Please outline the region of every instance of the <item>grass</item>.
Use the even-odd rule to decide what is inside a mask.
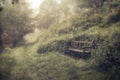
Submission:
[[[12,67],[11,76],[10,74],[11,80],[35,80],[49,80],[47,79],[56,80],[81,80],[79,79],[85,80],[89,80],[93,79],[94,80],[99,80],[104,77],[102,74],[93,70],[92,69],[83,71],[84,67],[88,66],[90,64],[86,61],[82,60],[78,60],[78,61],[71,58],[63,55],[58,52],[50,52],[46,54],[37,54],[36,51],[38,48],[38,44],[37,44],[33,46],[23,47],[23,46],[13,49],[11,49],[11,52],[7,51],[10,53],[6,53],[8,57],[13,57],[11,58],[16,60],[14,60],[16,64],[17,65],[12,66],[12,64],[7,64],[7,67]],[[105,32],[100,35],[104,34],[104,35],[116,30],[117,32],[118,28],[109,27],[111,28],[107,30],[96,27],[94,27],[92,28],[84,33],[85,34],[89,33],[90,35],[97,34],[102,31]],[[70,38],[71,35],[69,34],[70,35],[65,35],[58,38],[53,38],[50,40],[49,40],[50,42],[48,42],[40,43],[39,46],[47,45],[51,42],[52,42],[56,40],[62,40]],[[76,34],[79,35],[80,33]],[[72,36],[71,38],[73,38]],[[3,56],[2,58],[4,58]],[[94,74],[95,76],[93,76]],[[103,77],[101,77],[102,75]],[[94,79],[92,78],[94,77]],[[95,31],[92,31],[93,30]]]
[[[8,62],[4,62],[8,68],[8,69],[12,69],[11,70],[7,72],[10,72],[10,74],[5,74],[9,76],[10,76],[9,79],[14,80],[50,80],[81,80],[79,79],[86,80],[99,80],[103,79],[103,80],[107,77],[105,75],[91,68],[90,69],[91,62],[89,61],[79,60],[75,60],[58,52],[50,52],[46,54],[40,54],[36,53],[36,51],[39,47],[40,46],[47,45],[52,42],[58,40],[68,40],[81,35],[83,34],[88,35],[86,34],[93,35],[99,35],[105,37],[103,36],[108,36],[107,39],[111,38],[111,35],[115,32],[119,32],[119,23],[117,24],[110,25],[112,26],[108,28],[93,27],[86,31],[82,33],[77,33],[76,35],[70,34],[64,35],[57,37],[52,38],[43,42],[44,43],[39,43],[43,41],[40,41],[33,45],[25,47],[23,46],[17,48],[11,49],[10,48],[8,52],[7,50],[3,56],[1,54],[1,58],[6,59],[3,61],[8,61]],[[12,66],[11,62],[9,67],[9,60],[9,59],[3,57],[5,54],[7,58],[11,57],[11,59],[15,59],[12,61],[16,64]],[[1,65],[2,68],[5,65]],[[2,72],[5,72],[4,68]]]
[[[46,45],[50,44],[52,42],[62,40],[67,40],[83,35],[99,35],[102,37],[108,36],[105,38],[110,39],[112,34],[115,32],[120,32],[119,26],[119,22],[118,24],[114,24],[107,28],[93,27],[88,30],[83,32],[80,29],[81,33],[80,34],[78,30],[76,33],[63,35],[58,37],[59,36],[49,38],[48,40],[42,40],[45,41],[41,43],[40,41],[33,45],[25,47],[26,46],[23,46],[11,49],[6,49],[5,54],[1,55],[0,54],[0,59],[4,59],[6,60],[3,60],[8,62],[1,62],[0,67],[6,66],[7,67],[3,69],[1,67],[2,72],[5,73],[6,68],[11,70],[8,70],[8,73],[4,76],[8,75],[9,80],[98,80],[105,79],[106,77],[105,75],[91,68],[90,65],[92,65],[90,61],[80,60],[75,60],[58,52],[50,52],[46,54],[40,54],[36,53],[37,49],[38,49],[43,46]],[[14,65],[10,62],[9,61],[15,62],[14,63]],[[3,65],[1,65],[5,63],[7,64]],[[2,56],[7,56],[5,57]],[[7,59],[9,58],[9,60],[8,60]],[[3,77],[3,74],[2,75]]]
[[[26,40],[26,44],[28,44],[27,46],[25,45],[19,46],[21,47],[12,48],[12,49],[8,47],[8,48],[5,49],[4,54],[0,54],[0,80],[109,80],[108,72],[101,72],[96,70],[96,66],[100,63],[98,63],[96,58],[101,58],[102,61],[103,57],[99,57],[100,54],[98,53],[102,53],[104,56],[103,50],[104,46],[106,50],[107,46],[106,45],[108,41],[109,45],[113,45],[113,41],[112,36],[116,33],[120,33],[120,24],[119,22],[110,24],[109,25],[107,24],[103,27],[100,26],[102,23],[101,24],[92,26],[86,30],[83,30],[81,26],[81,24],[76,28],[72,25],[71,20],[65,20],[67,21],[62,23],[51,25],[52,26],[48,29],[43,31],[43,33],[41,29],[40,31],[42,32],[37,32],[32,35],[32,33],[29,35],[28,33],[27,37],[29,38],[27,42],[27,38]],[[77,60],[68,56],[62,54],[61,52],[53,50],[54,51],[47,51],[46,54],[40,54],[37,53],[38,49],[42,48],[46,45],[45,50],[48,48],[53,47],[49,45],[53,43],[53,42],[57,42],[61,40],[63,40],[65,43],[66,41],[74,39],[78,37],[85,36],[94,36],[91,38],[95,38],[99,37],[107,41],[106,44],[101,43],[100,42],[101,46],[100,46],[95,50],[93,50],[93,53],[96,53],[88,60],[82,60],[84,59]],[[34,44],[30,44],[30,42],[35,42],[33,41],[32,41],[33,35],[35,35],[40,36],[39,40],[35,43]],[[107,13],[104,13],[104,17],[103,14],[96,14],[92,16],[94,17],[88,17],[91,19],[99,17],[103,17],[103,19],[106,14]],[[87,21],[87,19],[83,17],[83,19],[78,21]],[[109,19],[107,15],[105,18],[106,21],[108,19]],[[62,31],[66,33],[61,34],[60,32]],[[60,44],[56,44],[59,46],[60,46]],[[76,21],[75,25],[77,23]],[[88,24],[90,24],[89,21]],[[109,73],[111,71],[110,69]],[[102,46],[103,48],[100,47]]]

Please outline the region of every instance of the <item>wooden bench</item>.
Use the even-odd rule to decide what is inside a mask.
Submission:
[[[94,40],[90,41],[72,41],[70,42],[70,46],[67,46],[66,50],[66,54],[76,58],[80,58],[87,59],[91,56],[91,52],[90,49],[94,48],[95,42],[94,44]]]

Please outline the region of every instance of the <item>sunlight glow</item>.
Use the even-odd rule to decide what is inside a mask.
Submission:
[[[39,12],[40,6],[43,1],[44,0],[26,0],[26,2],[27,2],[30,9],[32,9],[33,13],[32,16],[35,17],[38,13],[39,15]]]
[[[28,4],[29,4],[30,8],[34,10],[39,8],[41,3],[42,3],[43,0],[27,0]]]
[[[37,16],[35,15],[39,14],[40,9],[39,11],[41,3],[45,0],[25,0],[28,4],[29,8],[33,10],[33,16]],[[61,2],[61,0],[56,0],[59,5]]]
[[[59,5],[61,2],[61,0],[56,0]]]

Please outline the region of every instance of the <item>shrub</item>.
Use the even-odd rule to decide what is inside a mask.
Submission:
[[[96,56],[95,57],[94,56],[95,60],[94,66],[95,65],[97,70],[101,72],[110,72],[105,75],[107,75],[109,80],[119,80],[120,76],[119,78],[120,75],[118,74],[120,69],[120,33],[118,32],[114,32],[109,40],[108,38],[106,39],[102,42],[101,43],[99,47],[98,45],[98,47],[95,52],[96,52]]]
[[[15,66],[15,62],[13,58],[11,58],[8,56],[4,56],[0,55],[0,80],[10,80],[11,74],[11,72],[14,66]]]

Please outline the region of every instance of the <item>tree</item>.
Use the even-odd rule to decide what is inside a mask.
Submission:
[[[19,2],[19,0],[12,0],[12,4],[15,4]]]
[[[82,0],[83,4],[82,6],[93,8],[99,8],[103,6],[104,1],[107,1],[105,0]]]
[[[44,0],[40,7],[39,21],[40,29],[42,27],[43,28],[47,28],[53,23],[57,21],[58,20],[56,20],[59,14],[58,7],[56,0]]]
[[[27,4],[26,6],[24,2],[24,6],[22,3],[19,3],[13,6],[9,6],[7,3],[6,6],[5,5],[4,10],[0,12],[0,47],[3,48],[7,46],[12,47],[14,47],[20,45],[21,42],[23,42],[23,36],[32,31],[32,28],[30,24],[31,22],[31,20],[30,15],[29,17],[31,11],[27,8]]]

